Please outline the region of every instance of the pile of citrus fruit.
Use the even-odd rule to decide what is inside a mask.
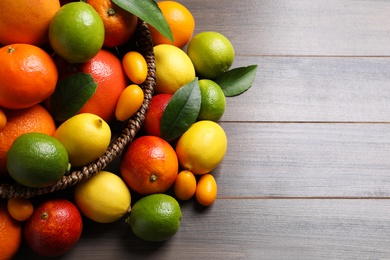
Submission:
[[[138,50],[134,37],[140,19],[148,24],[153,44],[156,72],[156,85],[141,130],[133,141],[124,149],[120,159],[120,172],[98,171],[90,178],[75,185],[72,200],[48,197],[36,203],[29,198],[0,199],[0,259],[8,259],[15,255],[23,238],[32,250],[43,256],[59,256],[69,251],[79,240],[83,227],[83,217],[101,223],[110,223],[124,218],[136,236],[147,241],[161,241],[169,239],[179,230],[182,213],[178,202],[193,199],[202,206],[211,206],[217,198],[217,183],[212,172],[222,161],[227,150],[227,136],[218,121],[224,114],[227,97],[241,94],[251,86],[257,69],[256,65],[232,69],[235,53],[231,42],[219,32],[204,32],[194,35],[195,23],[194,17],[186,7],[176,1],[160,1],[155,5],[140,6],[139,1],[121,0],[32,0],[1,0],[0,5],[0,148],[0,183],[14,182],[30,188],[45,188],[57,183],[72,170],[81,168],[94,162],[105,153],[115,135],[115,127],[130,119],[141,107],[145,98],[142,86],[148,76],[148,63]],[[158,22],[143,15],[140,9],[158,17]],[[130,193],[137,193],[140,198],[134,202]],[[126,6],[125,1],[135,2],[133,7]],[[147,0],[143,3],[155,3]]]

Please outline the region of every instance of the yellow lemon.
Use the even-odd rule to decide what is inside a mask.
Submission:
[[[111,140],[111,131],[109,126],[103,119],[96,115],[89,113],[81,113],[70,118],[60,125],[54,134],[54,137],[64,145],[69,155],[69,161],[73,167],[77,167],[86,165],[94,161],[104,154]]]
[[[80,210],[85,216],[98,223],[109,223],[117,221],[127,213],[129,212],[131,203],[131,195],[129,189],[120,177],[113,173],[106,171],[101,171],[89,179],[76,185],[74,195],[76,204]]]
[[[207,120],[202,120],[195,123],[180,137],[176,146],[176,151],[180,165],[185,169],[197,174],[204,174],[210,172],[221,162],[225,155],[227,148],[227,138],[225,132],[221,126],[213,121]]]
[[[175,46],[168,44],[161,44],[154,47],[155,60],[156,72],[156,85],[155,89],[156,93],[162,93],[173,94],[180,88],[195,79],[195,69],[190,59],[185,52],[181,49]]]

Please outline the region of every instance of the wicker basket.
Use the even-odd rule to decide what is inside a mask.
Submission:
[[[75,170],[66,175],[57,183],[51,186],[43,188],[34,188],[26,187],[16,183],[0,183],[0,198],[7,199],[15,197],[23,197],[27,198],[50,193],[58,190],[62,190],[75,185],[81,181],[88,179],[106,167],[111,162],[121,154],[125,148],[135,137],[135,136],[142,126],[149,104],[153,94],[155,83],[155,63],[152,42],[148,27],[144,21],[139,20],[135,37],[139,49],[138,50],[146,59],[148,67],[148,75],[146,80],[141,86],[144,91],[144,102],[139,110],[123,127],[117,136],[113,138],[110,145],[102,156],[94,162],[88,165],[84,166],[79,170]]]

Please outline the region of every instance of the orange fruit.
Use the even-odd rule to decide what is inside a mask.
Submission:
[[[144,93],[143,91],[138,85],[132,84],[125,89],[120,96],[116,106],[115,115],[118,120],[123,121],[127,120],[132,116],[139,110],[143,103],[144,99]]]
[[[125,151],[120,164],[120,171],[123,179],[132,190],[140,194],[146,195],[149,194],[162,193],[168,190],[173,185],[178,173],[178,161],[175,151],[169,143],[161,138],[154,136],[141,136],[132,142]]]
[[[49,113],[44,107],[39,104],[30,107],[25,109],[11,110],[5,109],[4,111],[6,115],[8,120],[6,125],[4,129],[0,130],[0,176],[8,176],[6,168],[6,163],[7,159],[6,154],[15,139],[24,133],[35,132],[45,133],[49,135],[53,135],[56,129],[55,123],[53,119]]]
[[[32,216],[25,222],[24,231],[24,238],[28,246],[35,252],[40,255],[50,257],[58,256],[64,254],[74,247],[74,245],[78,242],[82,232],[83,224],[81,215],[77,207],[71,202],[65,199],[59,198],[55,198],[46,200],[36,208]]]
[[[33,213],[34,209],[32,202],[29,199],[25,198],[12,198],[8,200],[7,204],[7,208],[10,215],[15,219],[19,221],[25,221],[30,218]]]
[[[209,206],[214,203],[215,200],[217,195],[217,185],[214,177],[210,174],[206,174],[202,175],[198,182],[195,195],[198,202],[200,204],[204,206]]]
[[[174,184],[174,192],[177,198],[181,200],[188,200],[194,196],[196,190],[197,184],[195,176],[192,172],[185,170],[184,170],[180,172],[179,173]]]
[[[95,93],[80,110],[79,113],[91,113],[99,116],[108,123],[115,119],[115,115],[116,105],[119,98],[124,89],[128,86],[128,80],[124,71],[120,60],[112,53],[104,49],[103,49],[98,52],[98,54],[86,63],[74,64],[69,63],[62,59],[57,57],[56,62],[60,72],[60,79],[78,72],[90,73],[94,80],[98,85]]]
[[[104,26],[105,32],[104,47],[114,47],[122,45],[128,41],[132,37],[136,30],[138,18],[134,15],[123,9],[114,3],[110,0],[87,0],[86,2],[92,6],[97,12],[102,19]]]
[[[11,259],[17,252],[21,244],[22,238],[22,223],[12,218],[7,209],[7,205],[5,200],[1,200],[0,203],[0,260],[7,260]]]
[[[60,8],[60,4],[59,0],[32,0],[28,1],[20,0],[0,0],[0,7],[1,12],[0,21],[0,43],[6,45],[14,43],[27,43],[39,46],[48,41],[48,30],[50,22],[54,15]]]
[[[195,26],[195,22],[194,18],[189,10],[183,5],[177,2],[173,1],[162,1],[157,3],[170,28],[173,36],[174,41],[172,42],[157,31],[154,27],[150,26],[150,31],[152,39],[154,45],[163,44],[172,44],[182,49],[190,40],[193,34]]]
[[[150,103],[147,111],[145,115],[145,118],[143,126],[147,134],[150,135],[161,137],[160,129],[161,119],[165,110],[165,109],[173,95],[171,94],[158,94],[154,96],[153,96]]]
[[[130,51],[123,56],[122,63],[123,67],[126,74],[131,81],[136,84],[142,84],[146,79],[148,72],[147,63],[144,57],[138,52],[134,51]]]
[[[6,108],[15,109],[26,108],[44,100],[54,92],[58,78],[58,72],[55,64],[50,55],[40,48],[36,46],[28,44],[12,44],[2,47],[0,50],[0,106]]]
[[[3,110],[3,109],[0,108],[0,130],[1,130],[6,126],[7,122],[7,118]]]

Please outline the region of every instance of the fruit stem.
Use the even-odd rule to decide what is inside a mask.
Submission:
[[[8,53],[12,53],[16,50],[11,46],[9,46],[8,49]]]
[[[47,212],[43,212],[41,216],[42,219],[45,220],[48,218],[48,213]]]
[[[158,178],[157,175],[153,174],[150,176],[150,182],[155,182],[157,179]]]
[[[116,12],[115,11],[113,8],[109,8],[107,11],[107,14],[110,16],[114,16]]]

